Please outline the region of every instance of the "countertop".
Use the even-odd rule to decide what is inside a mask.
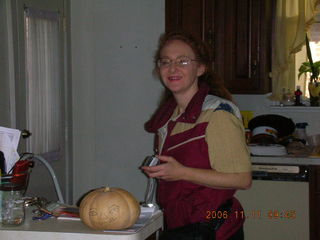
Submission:
[[[251,156],[251,161],[254,165],[254,163],[273,164],[280,164],[299,165],[320,165],[320,157],[295,157],[287,155],[285,156]]]
[[[108,232],[91,230],[80,221],[72,220],[60,220],[52,218],[42,221],[32,221],[30,211],[27,211],[26,221],[21,226],[6,226],[0,225],[0,239],[13,240],[19,239],[20,240],[38,240],[42,239],[51,240],[100,240],[140,240],[146,238],[163,227],[163,215],[161,211],[156,212],[142,229],[135,233],[112,232]]]

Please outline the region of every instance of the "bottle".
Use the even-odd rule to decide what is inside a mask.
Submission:
[[[301,97],[302,93],[300,89],[300,86],[297,86],[297,88],[295,92],[294,91],[295,99],[295,106],[300,106],[302,105],[301,101]]]
[[[300,139],[305,141],[306,144],[307,135],[306,132],[306,126],[308,126],[308,123],[307,122],[304,122],[300,123],[296,123],[296,127],[295,136]]]
[[[280,103],[281,106],[285,105],[286,99],[286,90],[284,87],[282,90],[282,95]]]

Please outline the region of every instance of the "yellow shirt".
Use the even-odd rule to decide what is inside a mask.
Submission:
[[[183,132],[194,127],[197,124],[204,122],[208,122],[208,125],[206,129],[205,138],[208,145],[208,151],[211,167],[219,172],[232,173],[250,172],[251,168],[250,153],[246,144],[243,124],[239,119],[229,112],[222,110],[213,111],[209,109],[202,112],[197,120],[194,124],[178,122],[175,126],[171,133],[171,135]],[[173,112],[172,118],[177,117],[177,109]]]

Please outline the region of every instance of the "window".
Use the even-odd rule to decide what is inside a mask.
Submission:
[[[306,51],[301,51],[302,46],[305,45],[305,39],[306,29],[311,29],[315,15],[319,14],[319,0],[290,1],[284,0],[277,0],[275,9],[272,48],[272,70],[271,74],[272,80],[272,95],[268,98],[274,101],[281,101],[285,91],[287,93],[289,89],[291,96],[298,85],[302,86],[302,91],[306,93],[305,89],[307,85],[303,79],[297,80],[298,74],[298,70],[300,67],[302,62],[306,62]]]
[[[318,5],[317,10],[318,13],[315,17],[315,21],[310,27],[308,31],[308,33],[312,55],[313,61],[320,61],[320,5]],[[303,62],[307,61],[306,48],[306,46],[303,46],[300,52],[296,53],[295,59],[296,61],[296,77],[295,86],[300,86],[304,96],[309,97],[308,86],[310,75],[302,76],[298,80],[298,71],[300,67]]]
[[[26,103],[27,127],[32,132],[32,136],[27,143],[27,151],[38,154],[59,153],[62,133],[62,107],[61,103],[62,95],[62,71],[60,66],[59,27],[59,15],[57,12],[43,11],[31,8],[25,8],[25,55],[26,77],[26,97],[27,105]]]

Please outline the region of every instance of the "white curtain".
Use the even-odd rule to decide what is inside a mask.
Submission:
[[[61,99],[62,93],[61,68],[59,46],[59,14],[56,12],[42,11],[30,8],[26,8],[25,13],[25,26],[26,48],[25,57],[26,61],[27,103],[27,125],[32,134],[27,144],[27,151],[39,154],[59,152],[61,139],[62,125],[62,112]]]
[[[305,44],[305,35],[309,26],[312,23],[315,11],[315,6],[319,4],[320,0],[277,0],[276,3],[275,29],[274,34],[272,54],[272,95],[270,98],[273,100],[280,100],[284,89],[290,89],[293,93],[295,86],[295,53],[301,50],[302,45]]]

